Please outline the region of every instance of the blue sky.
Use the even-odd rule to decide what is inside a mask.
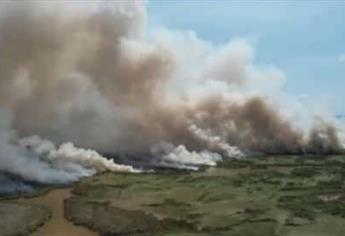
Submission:
[[[152,0],[148,2],[149,22],[150,27],[164,26],[170,29],[193,30],[200,37],[218,44],[225,43],[234,38],[247,38],[252,41],[256,50],[256,63],[261,64],[274,65],[284,71],[288,78],[286,88],[289,93],[301,95],[317,102],[329,101],[331,110],[335,113],[345,113],[345,1],[232,1],[194,0],[184,1],[180,0],[164,1]]]

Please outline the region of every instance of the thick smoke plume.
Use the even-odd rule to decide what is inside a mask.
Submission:
[[[102,1],[98,2],[58,1],[1,1],[0,6],[0,106],[13,114],[12,126],[1,132],[1,142],[0,169],[18,174],[25,179],[43,182],[69,182],[102,170],[121,170],[134,171],[129,167],[120,166],[103,158],[99,153],[125,156],[138,155],[158,159],[161,164],[180,168],[195,164],[213,165],[223,157],[236,158],[253,153],[338,153],[344,151],[344,138],[339,124],[325,115],[315,114],[283,91],[285,75],[276,68],[253,65],[254,49],[244,40],[234,40],[223,46],[217,46],[200,39],[192,32],[174,32],[164,29],[146,30],[146,7],[144,1]],[[75,148],[74,145],[99,152]]]
[[[45,184],[62,184],[71,183],[76,181],[83,177],[90,176],[98,172],[107,171],[130,172],[138,172],[130,166],[116,164],[111,160],[105,158],[93,150],[87,150],[75,147],[70,143],[61,144],[58,148],[50,141],[44,140],[37,136],[33,136],[20,139],[17,137],[15,131],[11,130],[10,122],[12,118],[4,111],[0,111],[0,179],[1,187],[0,194],[9,194],[13,192],[29,192],[34,190],[29,182]]]

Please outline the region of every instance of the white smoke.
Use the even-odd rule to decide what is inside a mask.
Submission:
[[[76,148],[72,143],[63,143],[57,149],[52,142],[42,139],[38,136],[31,136],[19,140],[19,145],[32,151],[36,154],[41,157],[42,160],[49,162],[52,166],[56,166],[60,169],[70,169],[73,165],[79,169],[93,170],[91,172],[102,172],[106,171],[121,172],[136,172],[136,170],[130,166],[116,164],[113,160],[105,158],[95,151],[93,150],[88,150],[80,148]]]
[[[64,169],[56,168],[52,167],[49,162],[41,161],[40,158],[27,150],[16,145],[16,141],[17,137],[13,130],[11,130],[9,121],[2,116],[1,117],[1,123],[2,123],[0,135],[0,172],[12,174],[19,176],[25,180],[34,181],[42,183],[67,183],[76,181],[82,177],[89,176],[95,172],[91,170],[82,169],[79,171],[71,172]]]
[[[79,180],[80,178],[90,176],[98,172],[108,171],[125,172],[138,172],[130,166],[116,164],[111,160],[106,159],[94,151],[77,148],[70,143],[63,144],[58,148],[51,142],[35,136],[19,139],[14,130],[11,129],[11,118],[7,111],[0,110],[0,173],[4,173],[18,177],[26,181],[30,181],[45,184],[62,184],[71,183]],[[23,190],[30,188],[23,183],[19,183],[16,187],[13,181],[3,181],[5,190],[20,188]]]
[[[192,124],[189,128],[190,131],[194,134],[201,140],[204,140],[208,145],[208,149],[212,150],[216,150],[220,152],[226,157],[230,158],[239,159],[244,157],[244,155],[241,150],[237,149],[239,147],[231,146],[227,143],[225,141],[221,140],[221,137],[217,136],[213,136],[205,131],[199,128]]]
[[[174,168],[183,169],[197,170],[201,166],[216,166],[217,162],[222,160],[222,156],[217,153],[206,151],[197,152],[195,151],[189,151],[185,146],[181,145],[175,147],[172,143],[161,142],[151,148],[152,154],[156,156],[159,160],[159,166]]]

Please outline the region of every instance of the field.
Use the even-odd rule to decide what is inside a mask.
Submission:
[[[301,157],[287,156],[278,157],[257,157],[244,160],[236,160],[222,162],[218,167],[207,168],[198,172],[189,172],[165,170],[150,173],[132,174],[106,172],[83,180],[74,186],[69,197],[64,200],[64,214],[67,219],[77,225],[86,227],[102,235],[136,235],[173,236],[177,235],[194,236],[219,235],[246,236],[343,236],[345,231],[345,158],[341,156],[305,156]],[[12,205],[20,202],[11,200]],[[1,202],[9,205],[9,200]],[[5,216],[7,212],[0,212]]]
[[[0,235],[27,235],[34,231],[46,222],[50,217],[50,210],[43,207],[27,204],[22,203],[18,203],[0,202]]]

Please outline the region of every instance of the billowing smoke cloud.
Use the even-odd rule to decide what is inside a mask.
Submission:
[[[130,167],[121,167],[103,158],[99,153],[126,156],[140,155],[158,159],[161,164],[182,167],[197,164],[214,165],[221,157],[239,158],[246,154],[258,152],[267,153],[338,153],[344,151],[344,138],[339,123],[325,115],[315,114],[304,107],[299,101],[285,93],[283,89],[285,81],[284,73],[275,68],[254,65],[254,49],[244,40],[235,40],[224,46],[216,46],[200,39],[192,32],[171,31],[164,29],[146,31],[146,7],[144,1],[94,1],[90,2],[66,1],[12,1],[8,2],[2,1],[0,7],[0,106],[10,111],[14,117],[11,128],[19,138],[32,137],[19,141],[19,147],[14,145],[6,132],[1,137],[1,171],[11,170],[25,178],[42,182],[69,182],[97,171],[125,169],[131,171]],[[98,151],[78,149],[73,145]],[[52,141],[46,141],[32,134]]]
[[[210,166],[215,166],[217,162],[222,160],[221,156],[217,153],[207,151],[197,152],[193,151],[191,152],[187,150],[185,146],[181,145],[176,147],[172,144],[163,142],[152,147],[151,150],[152,154],[159,159],[158,166],[175,168],[181,169],[185,169],[196,170],[199,168],[195,165]]]
[[[91,150],[87,150],[75,147],[70,143],[65,143],[56,148],[54,144],[48,140],[44,140],[37,136],[33,136],[20,139],[16,136],[16,132],[12,130],[10,125],[11,119],[10,115],[6,111],[0,110],[0,180],[1,186],[0,195],[15,192],[29,192],[33,190],[30,183],[53,184],[62,184],[71,183],[76,181],[83,177],[90,176],[98,172],[106,171],[129,172],[139,172],[130,166],[116,164],[111,160],[105,158],[96,152]]]

